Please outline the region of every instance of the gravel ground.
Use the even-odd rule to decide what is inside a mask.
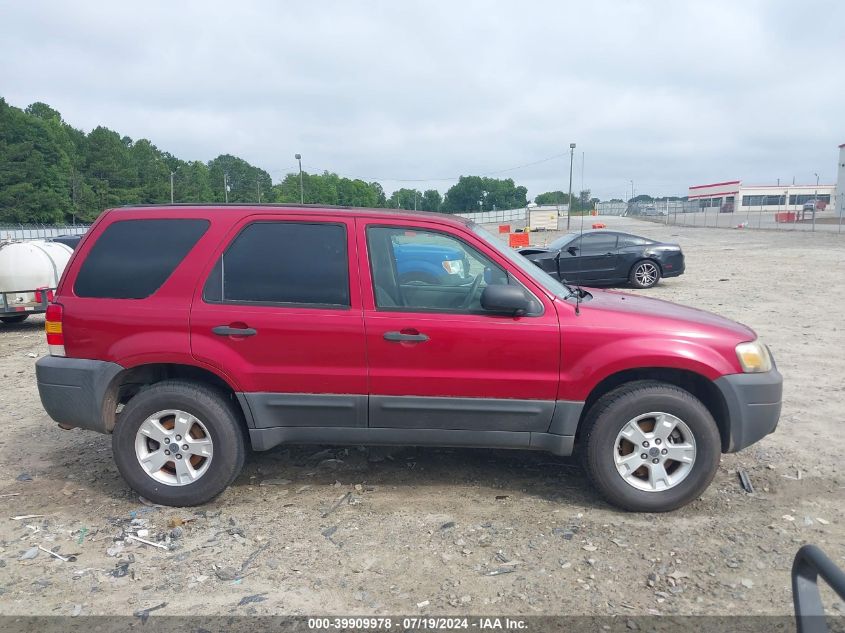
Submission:
[[[0,614],[127,614],[166,603],[161,614],[465,613],[540,614],[791,614],[790,564],[800,544],[814,542],[845,566],[845,476],[841,467],[845,363],[842,313],[845,309],[845,241],[838,236],[664,227],[614,217],[609,225],[680,242],[687,253],[688,273],[641,293],[715,311],[753,326],[771,346],[786,381],[783,414],[778,432],[740,454],[724,456],[717,478],[702,498],[673,514],[630,515],[608,507],[588,485],[576,462],[538,453],[487,450],[294,447],[253,454],[239,480],[216,501],[201,508],[177,509],[146,506],[123,482],[112,463],[110,438],[87,432],[58,430],[41,409],[34,380],[34,358],[47,353],[40,316],[16,326],[0,326],[0,414],[5,424],[0,443]],[[756,493],[742,491],[736,470],[747,470]],[[139,534],[160,548],[125,538]],[[828,596],[833,614],[845,607]],[[55,558],[38,546],[68,558]]]

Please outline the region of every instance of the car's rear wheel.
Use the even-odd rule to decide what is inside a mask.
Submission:
[[[611,503],[627,510],[647,512],[662,512],[676,509],[699,497],[709,485],[716,473],[721,455],[721,439],[716,424],[706,407],[690,393],[676,386],[655,381],[638,381],[621,386],[602,397],[590,410],[585,421],[585,433],[582,443],[586,470],[592,482]]]
[[[24,321],[28,318],[29,314],[22,314],[10,316],[0,317],[0,322],[7,324],[15,324],[20,323]]]
[[[127,403],[114,429],[113,438],[114,459],[123,477],[132,488],[151,501],[165,505],[190,506],[205,503],[220,494],[240,474],[245,456],[245,441],[243,429],[238,413],[228,399],[218,391],[201,384],[179,381],[164,381],[140,392]]]
[[[629,276],[629,281],[631,285],[637,288],[650,288],[657,284],[661,277],[661,271],[659,266],[656,262],[646,259],[638,262],[632,267]]]

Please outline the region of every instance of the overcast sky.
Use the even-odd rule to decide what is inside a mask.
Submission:
[[[275,182],[295,167],[294,153],[302,153],[304,169],[380,181],[388,193],[401,186],[446,190],[461,173],[514,177],[531,195],[568,186],[568,143],[577,142],[573,190],[581,185],[581,151],[585,152],[584,185],[602,198],[629,196],[632,179],[637,193],[685,195],[688,185],[740,178],[748,184],[782,181],[834,182],[838,144],[845,142],[845,2],[800,0],[507,2],[432,1],[334,2],[49,2],[0,0],[0,96],[19,108],[40,100],[58,109],[69,123],[86,131],[101,124],[137,139],[143,137],[181,158],[207,161],[222,153],[233,153],[269,171]]]

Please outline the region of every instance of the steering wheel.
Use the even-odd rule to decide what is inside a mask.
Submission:
[[[484,275],[479,273],[475,278],[468,292],[466,299],[462,303],[458,309],[464,309],[468,308],[471,304],[474,297],[480,285],[483,280]]]

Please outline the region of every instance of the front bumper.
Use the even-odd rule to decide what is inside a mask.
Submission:
[[[783,378],[774,366],[771,371],[763,373],[735,374],[723,376],[714,381],[726,402],[728,415],[728,434],[726,452],[737,452],[758,441],[775,430],[779,420],[782,404],[782,388]]]
[[[109,432],[104,414],[104,401],[109,386],[114,377],[123,370],[122,366],[109,362],[93,360],[47,356],[39,359],[36,363],[36,376],[39,393],[43,407],[51,418],[60,424],[92,430],[102,433]]]

